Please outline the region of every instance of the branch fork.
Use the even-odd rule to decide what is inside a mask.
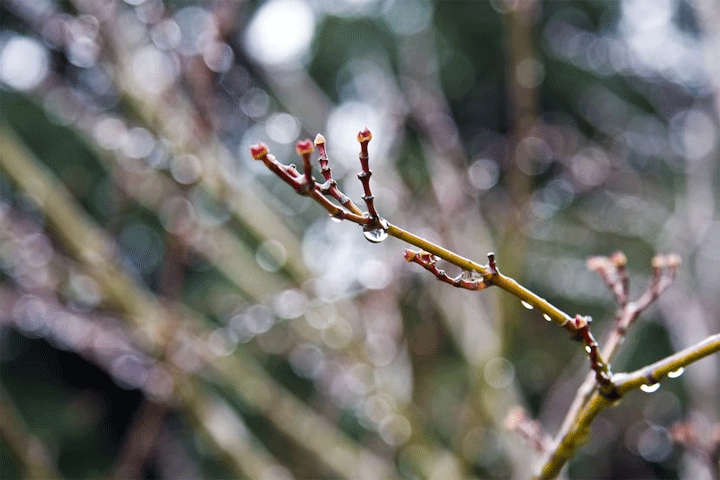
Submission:
[[[416,263],[430,272],[439,280],[459,288],[471,290],[482,290],[492,285],[483,277],[477,278],[474,273],[464,269],[457,277],[449,277],[444,270],[438,269],[436,265],[439,258],[425,251],[414,251],[407,248],[404,253],[404,257],[407,262]]]
[[[372,137],[371,132],[366,128],[359,133],[357,138],[361,148],[359,156],[362,171],[357,175],[363,186],[364,193],[363,198],[367,207],[367,212],[363,212],[338,188],[337,183],[333,178],[325,145],[325,137],[318,133],[313,143],[308,139],[296,142],[296,152],[302,158],[303,170],[302,175],[294,165],[285,165],[277,161],[275,157],[269,153],[267,145],[261,142],[251,146],[251,154],[254,159],[263,161],[266,166],[295,190],[298,194],[311,197],[327,210],[332,217],[342,220],[348,220],[363,226],[365,231],[388,230],[388,223],[378,215],[374,205],[374,199],[370,185],[370,177],[373,173],[369,168],[369,160],[368,145]],[[312,173],[311,156],[314,149],[313,145],[318,148],[320,169],[325,181],[319,185],[315,180]],[[334,198],[340,205],[333,204],[327,197]]]
[[[418,252],[409,249],[405,249],[405,261],[418,264],[433,275],[442,282],[450,284],[454,287],[463,288],[467,290],[483,290],[492,285],[488,278],[482,277],[478,277],[476,272],[472,272],[468,270],[463,270],[457,277],[450,277],[444,270],[440,270],[437,266],[438,257],[428,252],[421,250]],[[495,264],[494,256],[491,252],[488,256],[494,268]],[[494,269],[495,273],[497,273],[497,269]]]

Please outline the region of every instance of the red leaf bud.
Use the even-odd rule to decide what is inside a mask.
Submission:
[[[296,145],[296,152],[300,155],[308,154],[312,152],[314,148],[312,143],[309,139],[305,139],[307,140],[298,141]]]
[[[254,159],[260,160],[267,156],[269,150],[267,145],[262,142],[258,142],[260,143],[255,144],[250,147],[251,154]]]
[[[359,132],[357,138],[360,143],[368,142],[372,139],[372,135],[368,128],[365,128],[365,129]]]

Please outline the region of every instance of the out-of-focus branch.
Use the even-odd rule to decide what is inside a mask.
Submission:
[[[515,149],[513,157],[514,163],[510,171],[509,189],[519,207],[529,194],[531,182],[529,174],[521,168],[522,164],[528,165],[532,160],[529,152],[520,147],[520,143],[529,133],[536,119],[537,101],[537,90],[536,67],[537,63],[535,50],[533,46],[533,29],[538,2],[534,0],[528,0],[515,4],[504,17],[507,27],[507,74],[508,98],[511,108],[511,118]]]
[[[219,165],[231,165],[233,156],[215,134],[201,127],[202,116],[176,83],[158,91],[149,91],[136,84],[132,61],[136,46],[125,44],[123,32],[118,31],[118,23],[98,3],[81,0],[73,0],[74,6],[81,12],[95,16],[100,20],[99,33],[103,38],[105,45],[104,53],[113,69],[113,79],[119,92],[124,96],[128,106],[144,126],[169,142],[170,148],[177,154],[195,154],[204,168],[198,181],[213,197],[226,206],[234,217],[258,238],[275,239],[281,243],[288,252],[288,268],[300,279],[308,278],[308,273],[302,261],[301,249],[297,237],[277,214],[262,201],[262,187],[252,183],[242,188],[235,188],[220,173]],[[205,138],[197,138],[196,132],[198,128],[206,133]]]
[[[161,431],[163,421],[167,410],[167,406],[147,400],[144,400],[130,427],[114,469],[113,477],[119,480],[129,478],[141,478],[142,469],[155,446]]]
[[[84,332],[82,340],[71,343],[79,355],[95,364],[112,376],[119,376],[112,366],[118,358],[127,355],[138,359],[141,364],[150,365],[147,382],[142,386],[149,406],[134,423],[115,467],[114,478],[136,478],[146,456],[150,455],[166,409],[181,404],[190,418],[194,420],[206,436],[209,442],[225,455],[236,474],[243,477],[260,478],[271,468],[278,468],[279,464],[242,424],[241,420],[235,417],[235,413],[217,412],[223,402],[201,383],[169,361],[153,361],[131,344],[132,333],[103,314],[102,321],[91,315],[80,316],[76,313],[67,311],[51,294],[44,295],[39,291],[24,295],[18,291],[0,289],[0,311],[5,314],[0,318],[22,325],[27,305],[32,305],[34,321],[45,323],[44,327],[35,329],[48,339],[67,344],[66,333],[69,318],[76,329]],[[71,268],[55,254],[57,270]],[[107,340],[108,332],[112,332],[113,348],[107,349]],[[236,430],[228,431],[227,424],[240,425]],[[31,478],[45,478],[43,475]],[[225,421],[217,421],[220,416]]]
[[[258,299],[281,291],[283,287],[277,276],[269,274],[258,266],[253,253],[230,229],[220,225],[207,226],[202,223],[193,212],[186,188],[171,179],[168,175],[149,166],[144,161],[125,157],[117,150],[109,152],[100,147],[94,137],[93,127],[108,119],[97,113],[96,108],[80,95],[71,95],[66,101],[72,102],[72,108],[78,110],[86,120],[70,126],[95,152],[98,158],[111,173],[115,182],[125,194],[147,208],[167,217],[168,229],[184,244],[208,260],[248,297]],[[308,275],[304,268],[298,268],[298,262],[287,261],[288,273],[300,284]],[[62,88],[61,82],[45,81],[55,88]]]
[[[29,150],[15,137],[9,125],[3,124],[0,135],[3,146],[0,156],[0,167],[14,181],[33,198],[44,212],[49,221],[75,256],[92,267],[93,274],[112,304],[122,306],[131,322],[138,332],[143,332],[147,346],[158,346],[168,330],[168,322],[161,321],[161,317],[155,315],[153,301],[148,292],[136,288],[119,267],[117,261],[117,252],[100,228],[92,224],[86,213],[78,206],[67,190],[35,161]]]
[[[8,393],[0,383],[0,435],[7,446],[7,452],[16,458],[21,466],[24,474],[28,478],[59,479],[63,476],[54,464],[46,447],[33,435],[29,431],[17,408],[13,403]]]
[[[165,348],[174,343],[172,330],[182,323],[188,330],[189,344],[194,346],[196,353],[235,394],[248,404],[262,411],[277,428],[299,444],[305,446],[339,477],[355,478],[367,462],[378,477],[390,477],[393,468],[381,458],[359,446],[333,425],[311,410],[275,381],[249,357],[238,350],[234,356],[217,356],[205,350],[204,322],[198,314],[178,305],[162,306],[157,298],[135,284],[115,262],[112,244],[81,210],[64,187],[47,172],[43,171],[22,144],[10,135],[10,128],[3,125],[2,136],[4,146],[0,160],[0,167],[35,200],[50,222],[73,252],[91,267],[90,272],[106,294],[125,314],[137,331],[144,332],[145,347],[153,350],[156,355],[163,356]],[[173,371],[178,389],[192,387],[192,378],[178,368]]]
[[[629,284],[625,270],[625,255],[618,251],[606,263],[599,257],[593,257],[588,262],[589,268],[598,272],[603,279],[610,278],[616,279],[608,284],[613,292],[620,291],[620,295],[616,294],[616,300],[620,308],[616,316],[615,326],[611,335],[605,345],[603,352],[608,361],[613,358],[629,327],[636,321],[640,314],[652,304],[671,284],[674,279],[681,261],[679,256],[673,254],[667,255],[656,255],[651,261],[652,271],[651,283],[643,294],[634,301],[629,301]],[[609,269],[612,273],[613,268],[617,269],[615,273],[605,274],[601,272]],[[597,263],[604,264],[601,268]]]
[[[552,439],[543,429],[540,423],[530,418],[524,408],[517,406],[512,408],[508,413],[505,420],[505,428],[515,432],[522,436],[527,442],[531,444],[536,452],[543,453],[547,452],[551,446]]]
[[[687,449],[699,457],[707,466],[712,476],[712,480],[720,480],[720,422],[710,425],[703,425],[691,418],[686,421],[676,423],[671,426],[670,431],[670,438],[677,444]]]

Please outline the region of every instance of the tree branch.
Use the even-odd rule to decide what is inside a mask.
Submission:
[[[702,358],[720,351],[720,334],[716,334],[683,350],[629,374],[618,374],[613,376],[613,382],[615,386],[615,399],[602,395],[597,388],[575,417],[569,429],[551,450],[549,457],[542,465],[536,476],[537,479],[550,479],[556,477],[575,451],[587,438],[591,421],[605,408],[614,404],[617,400],[630,391],[639,388],[643,385],[654,385],[673,372],[676,372]]]

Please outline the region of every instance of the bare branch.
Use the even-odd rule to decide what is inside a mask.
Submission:
[[[552,439],[544,430],[539,422],[531,419],[524,408],[519,406],[515,406],[510,409],[505,419],[504,425],[506,429],[517,433],[532,446],[535,451],[539,453],[545,453],[551,445]]]
[[[416,252],[406,248],[404,256],[406,261],[416,263],[420,265],[437,277],[438,280],[452,285],[456,287],[471,290],[482,290],[492,285],[485,282],[484,278],[473,278],[472,273],[468,271],[464,271],[456,277],[451,277],[446,274],[444,270],[438,269],[436,265],[438,258],[428,252],[422,251]]]

